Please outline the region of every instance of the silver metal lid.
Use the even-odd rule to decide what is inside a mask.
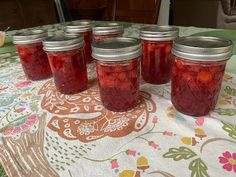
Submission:
[[[64,51],[71,50],[75,49],[80,48],[83,46],[83,38],[80,36],[75,37],[60,35],[61,36],[57,35],[59,36],[54,36],[46,38],[43,42],[44,50],[47,51]]]
[[[82,37],[81,33],[74,33],[64,32],[64,35],[70,37]]]
[[[68,33],[79,33],[88,31],[92,31],[92,23],[93,25],[92,21],[88,20],[79,20],[79,21],[68,23],[70,24],[66,25],[66,27],[65,31]]]
[[[169,26],[145,26],[147,27],[143,27],[140,32],[140,38],[145,40],[156,41],[163,41],[174,40],[177,36],[178,38],[179,33],[179,29],[177,27]]]
[[[13,37],[13,43],[16,44],[30,44],[40,42],[46,38],[48,37],[48,35],[47,31],[39,29],[40,30],[27,30],[23,32],[16,33]]]
[[[92,55],[95,59],[103,61],[123,61],[133,59],[139,57],[141,54],[141,47],[140,40],[135,38],[127,38],[122,37],[118,38],[111,38],[100,40],[97,41],[92,44]]]
[[[119,33],[123,33],[123,26],[118,23],[112,22],[107,22],[96,26],[92,28],[93,34],[98,35],[114,34]]]
[[[233,49],[233,42],[230,40],[215,37],[197,36],[191,36],[187,37],[181,37],[176,39],[173,46],[172,53],[177,56],[186,59],[198,61],[220,61],[229,59],[232,55]]]

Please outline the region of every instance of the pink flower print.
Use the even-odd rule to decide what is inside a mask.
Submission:
[[[158,122],[158,118],[155,116],[152,121],[154,124]]]
[[[21,132],[22,128],[20,127],[15,127],[12,131],[11,133],[15,135],[16,134],[22,133]]]
[[[119,166],[117,159],[115,159],[111,161],[112,170],[113,169],[120,167]]]
[[[2,87],[1,89],[0,87],[0,91],[4,91],[9,87]]]
[[[166,131],[162,134],[168,136],[173,136],[173,132]]]
[[[33,83],[30,81],[21,81],[23,82],[19,82],[14,85],[18,88],[27,87]]]
[[[232,154],[229,152],[227,151],[223,153],[222,156],[219,157],[219,161],[221,164],[225,164],[223,166],[224,169],[228,171],[232,171],[233,170],[235,174],[236,172],[236,153],[232,153]]]
[[[134,150],[127,150],[126,152],[127,154],[132,156],[136,156],[136,151]]]
[[[204,124],[205,119],[206,118],[203,117],[199,118],[195,121],[196,125],[201,126]]]
[[[160,146],[159,145],[152,141],[149,141],[149,145],[155,149],[156,149]]]
[[[34,125],[38,123],[38,118],[37,114],[33,114],[29,116],[21,119],[21,120],[16,121],[7,127],[3,132],[3,133],[5,136],[9,136],[13,135],[20,134],[27,131]]]
[[[24,108],[20,108],[15,111],[18,113],[20,113],[24,111],[26,109]]]

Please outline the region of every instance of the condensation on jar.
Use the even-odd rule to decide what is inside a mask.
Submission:
[[[51,66],[55,84],[58,91],[64,94],[70,94],[80,92],[87,88],[88,82],[86,64],[84,57],[83,50],[83,40],[82,36],[78,37],[71,37],[60,35],[61,36],[48,37],[44,42],[43,40],[44,49],[47,53],[50,62],[50,66]]]
[[[92,54],[96,61],[96,68],[98,77],[99,85],[101,100],[104,106],[108,109],[112,111],[123,112],[131,109],[138,105],[139,101],[139,91],[140,59],[141,51],[140,40],[133,38],[114,38],[112,39],[106,39],[95,42],[92,46],[93,53]]]
[[[108,22],[104,23],[97,25],[92,29],[93,33],[93,41],[99,40],[102,39],[110,38],[121,37],[123,36],[123,26],[118,23],[112,22]]]
[[[42,40],[43,40],[48,37],[47,31],[41,30],[27,30],[27,31],[16,33],[13,37],[13,42],[16,46],[21,62],[24,72],[27,78],[31,80],[39,80],[47,78],[49,78],[52,74],[48,59],[46,54],[43,49]]]
[[[91,47],[92,39],[92,25],[93,25],[92,21],[88,20],[80,20],[78,21],[69,23],[66,27],[65,31],[67,36],[73,36],[82,35],[84,39],[84,47],[83,45],[84,51],[85,59],[87,63],[92,63],[94,61],[91,55],[92,51]]]
[[[142,78],[147,82],[153,84],[164,84],[169,82],[171,77],[171,72],[172,62],[171,51],[173,43],[173,40],[177,37],[178,37],[179,32],[178,28],[169,26],[149,26],[142,28],[140,32],[140,37],[142,40],[142,59],[141,63],[142,69]]]
[[[171,87],[171,100],[174,106],[178,111],[188,115],[197,116],[201,116],[206,115],[215,108],[221,87],[223,77],[227,60],[232,56],[233,45],[232,41],[220,38],[210,37],[182,37],[175,40],[174,43],[172,52],[174,56],[174,60],[172,72]]]

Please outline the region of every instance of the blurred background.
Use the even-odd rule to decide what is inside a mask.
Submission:
[[[134,22],[143,23],[165,25],[191,26],[202,27],[236,29],[236,0],[0,0],[0,30],[3,30],[9,26],[13,29],[18,29],[57,23],[74,20],[85,19]]]

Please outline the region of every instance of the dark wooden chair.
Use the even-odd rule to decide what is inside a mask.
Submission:
[[[68,0],[69,2],[71,14],[73,20],[82,19],[87,19],[100,20],[104,20],[104,19],[107,14],[106,12],[109,6],[109,0]],[[111,16],[110,19],[106,19],[109,20],[111,20]]]
[[[113,20],[124,21],[142,23],[147,23],[156,24],[157,22],[160,9],[161,0],[117,0],[113,0]]]
[[[161,0],[68,0],[70,5],[72,18],[75,20],[78,19],[85,19],[104,20],[123,21],[132,22],[147,23],[151,23],[155,24],[157,23],[160,7]]]
[[[54,4],[54,0],[36,0],[38,1],[32,0],[0,0],[0,30],[3,30],[9,26],[11,27],[11,30],[24,28],[37,26],[56,23],[57,22],[55,8]]]

